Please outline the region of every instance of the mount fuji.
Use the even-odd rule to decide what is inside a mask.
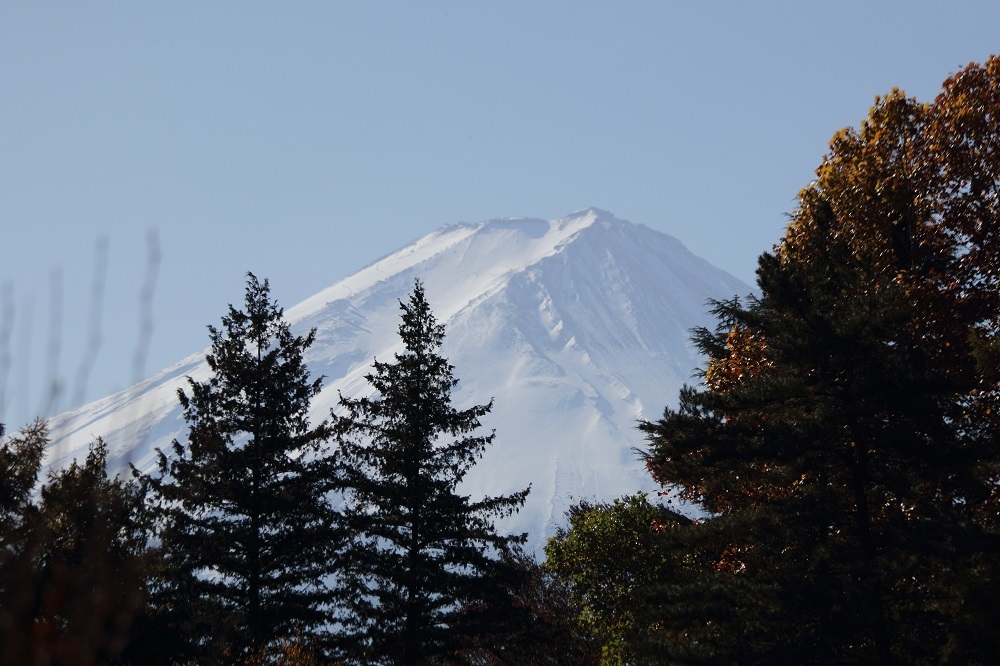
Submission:
[[[339,393],[355,398],[371,392],[365,378],[374,359],[389,360],[401,347],[398,340],[399,306],[420,278],[436,319],[447,327],[443,350],[460,381],[452,397],[457,408],[494,401],[493,411],[483,419],[485,429],[496,429],[497,439],[463,481],[462,491],[477,497],[511,492],[532,485],[525,508],[499,525],[502,531],[529,533],[529,549],[537,550],[561,523],[568,506],[581,499],[605,500],[655,487],[633,450],[645,443],[636,426],[639,418],[657,418],[702,362],[689,342],[690,328],[711,324],[706,301],[751,293],[751,287],[694,255],[673,237],[589,208],[557,220],[506,218],[480,223],[447,225],[285,310],[285,318],[297,334],[316,328],[316,340],[305,356],[312,376],[324,375],[323,390],[311,405],[311,422],[323,421],[337,404]],[[89,443],[98,435],[108,444],[110,469],[122,472],[130,462],[143,471],[154,470],[157,447],[167,452],[173,439],[185,440],[186,428],[177,399],[177,388],[187,388],[186,376],[202,382],[209,374],[204,349],[126,390],[54,418],[46,465],[58,468],[85,457]]]

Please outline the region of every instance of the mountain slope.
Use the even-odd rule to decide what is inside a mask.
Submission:
[[[544,543],[574,499],[606,498],[653,487],[632,450],[644,442],[635,428],[637,418],[656,418],[700,363],[688,342],[690,328],[707,323],[705,300],[749,293],[750,287],[692,255],[676,239],[591,208],[559,220],[509,219],[447,226],[418,240],[285,311],[294,332],[317,328],[317,341],[306,356],[313,375],[325,375],[324,390],[314,402],[311,419],[322,420],[337,403],[338,392],[356,397],[369,390],[364,378],[374,357],[388,360],[398,348],[399,303],[420,278],[436,316],[446,327],[445,352],[461,381],[454,396],[459,407],[495,399],[494,410],[483,423],[497,431],[497,442],[467,477],[464,488],[472,495],[505,493],[533,485],[526,507],[503,528],[530,532],[532,548]],[[188,375],[200,381],[208,375],[203,350],[129,389],[54,419],[48,463],[58,467],[83,456],[91,437],[101,435],[109,443],[111,466],[153,468],[156,447],[167,451],[171,441],[186,434],[176,395]]]

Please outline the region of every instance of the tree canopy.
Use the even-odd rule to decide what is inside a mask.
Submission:
[[[679,408],[642,425],[649,438],[648,465],[656,480],[673,485],[712,513],[708,529],[687,530],[691,552],[712,553],[709,566],[724,574],[707,578],[706,585],[744,586],[760,605],[754,623],[730,617],[713,640],[717,656],[760,663],[778,660],[901,663],[917,661],[983,661],[999,647],[991,633],[980,631],[984,618],[996,616],[998,538],[996,499],[1000,468],[994,358],[1000,312],[997,254],[1000,60],[994,58],[952,76],[935,102],[923,105],[897,91],[878,99],[862,126],[837,133],[813,183],[800,193],[799,205],[779,246],[759,259],[757,298],[716,303],[717,330],[699,332],[696,339],[708,359],[702,387],[683,390]]]
[[[39,419],[0,444],[0,490],[2,494],[2,520],[0,524],[0,663],[115,663],[128,644],[142,641],[135,622],[145,599],[144,571],[153,559],[147,543],[150,535],[143,488],[137,483],[107,476],[107,448],[100,439],[92,443],[85,461],[74,460],[66,469],[50,471],[37,496],[43,453],[49,442],[48,426]]]

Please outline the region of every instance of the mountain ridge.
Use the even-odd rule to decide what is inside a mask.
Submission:
[[[470,472],[463,486],[473,496],[502,494],[533,485],[525,510],[502,525],[504,529],[529,532],[534,549],[562,522],[564,510],[576,499],[605,499],[653,487],[632,450],[643,442],[634,427],[638,418],[656,418],[701,363],[688,339],[692,327],[708,324],[706,300],[748,293],[749,286],[691,254],[679,240],[596,209],[585,209],[559,219],[502,218],[479,223],[447,225],[404,246],[285,310],[285,317],[296,334],[317,329],[316,343],[305,356],[313,375],[326,377],[309,416],[314,423],[325,419],[341,394],[356,397],[371,391],[364,379],[374,358],[387,359],[397,350],[398,301],[405,298],[417,277],[423,281],[433,312],[447,328],[443,353],[456,368],[455,404],[460,407],[495,400],[493,412],[484,419],[484,428],[497,430],[497,441]],[[84,456],[91,437],[101,435],[109,445],[109,466],[121,469],[129,462],[146,471],[153,468],[157,448],[167,451],[174,437],[183,439],[185,429],[176,396],[188,376],[202,382],[209,374],[203,358],[207,347],[126,390],[54,418],[48,464],[59,467]]]

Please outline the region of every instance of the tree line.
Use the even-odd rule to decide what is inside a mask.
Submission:
[[[539,564],[520,548],[525,536],[498,534],[494,520],[518,510],[528,493],[472,499],[457,486],[495,436],[480,429],[491,403],[458,410],[450,404],[454,370],[439,352],[445,329],[433,318],[420,282],[400,309],[403,352],[371,368],[372,397],[345,398],[323,423],[309,423],[308,406],[321,387],[302,362],[315,334],[293,336],[264,282],[249,274],[243,310],[230,307],[219,329],[211,327],[210,378],[178,392],[189,434],[160,455],[157,472],[109,480],[104,444],[96,441],[85,462],[51,473],[35,497],[47,433],[43,422],[29,426],[0,444],[0,658],[11,663],[117,663],[576,664],[989,664],[1000,651],[993,620],[1000,616],[1000,57],[952,75],[934,101],[923,104],[896,90],[877,100],[860,127],[838,132],[777,246],[759,258],[756,295],[712,303],[716,328],[695,330],[694,340],[707,359],[697,386],[687,386],[660,419],[640,422],[648,444],[637,455],[664,491],[572,506]]]
[[[539,646],[545,635],[524,597],[531,566],[520,548],[526,536],[498,534],[493,522],[518,510],[529,491],[475,500],[459,492],[458,484],[495,436],[479,432],[490,403],[459,410],[452,405],[453,367],[439,354],[445,328],[436,322],[419,280],[402,310],[399,332],[403,348],[391,362],[376,361],[368,376],[374,396],[340,399],[340,408],[318,425],[309,422],[308,409],[323,382],[311,378],[302,358],[316,334],[293,335],[267,284],[249,273],[243,309],[230,306],[219,328],[210,325],[209,379],[189,382],[177,393],[188,428],[187,437],[159,453],[157,471],[130,479],[108,478],[106,445],[95,441],[85,462],[49,474],[37,502],[33,498],[49,433],[40,421],[0,445],[0,470],[3,480],[0,575],[0,655],[4,663],[206,664],[211,663],[490,663]]]

